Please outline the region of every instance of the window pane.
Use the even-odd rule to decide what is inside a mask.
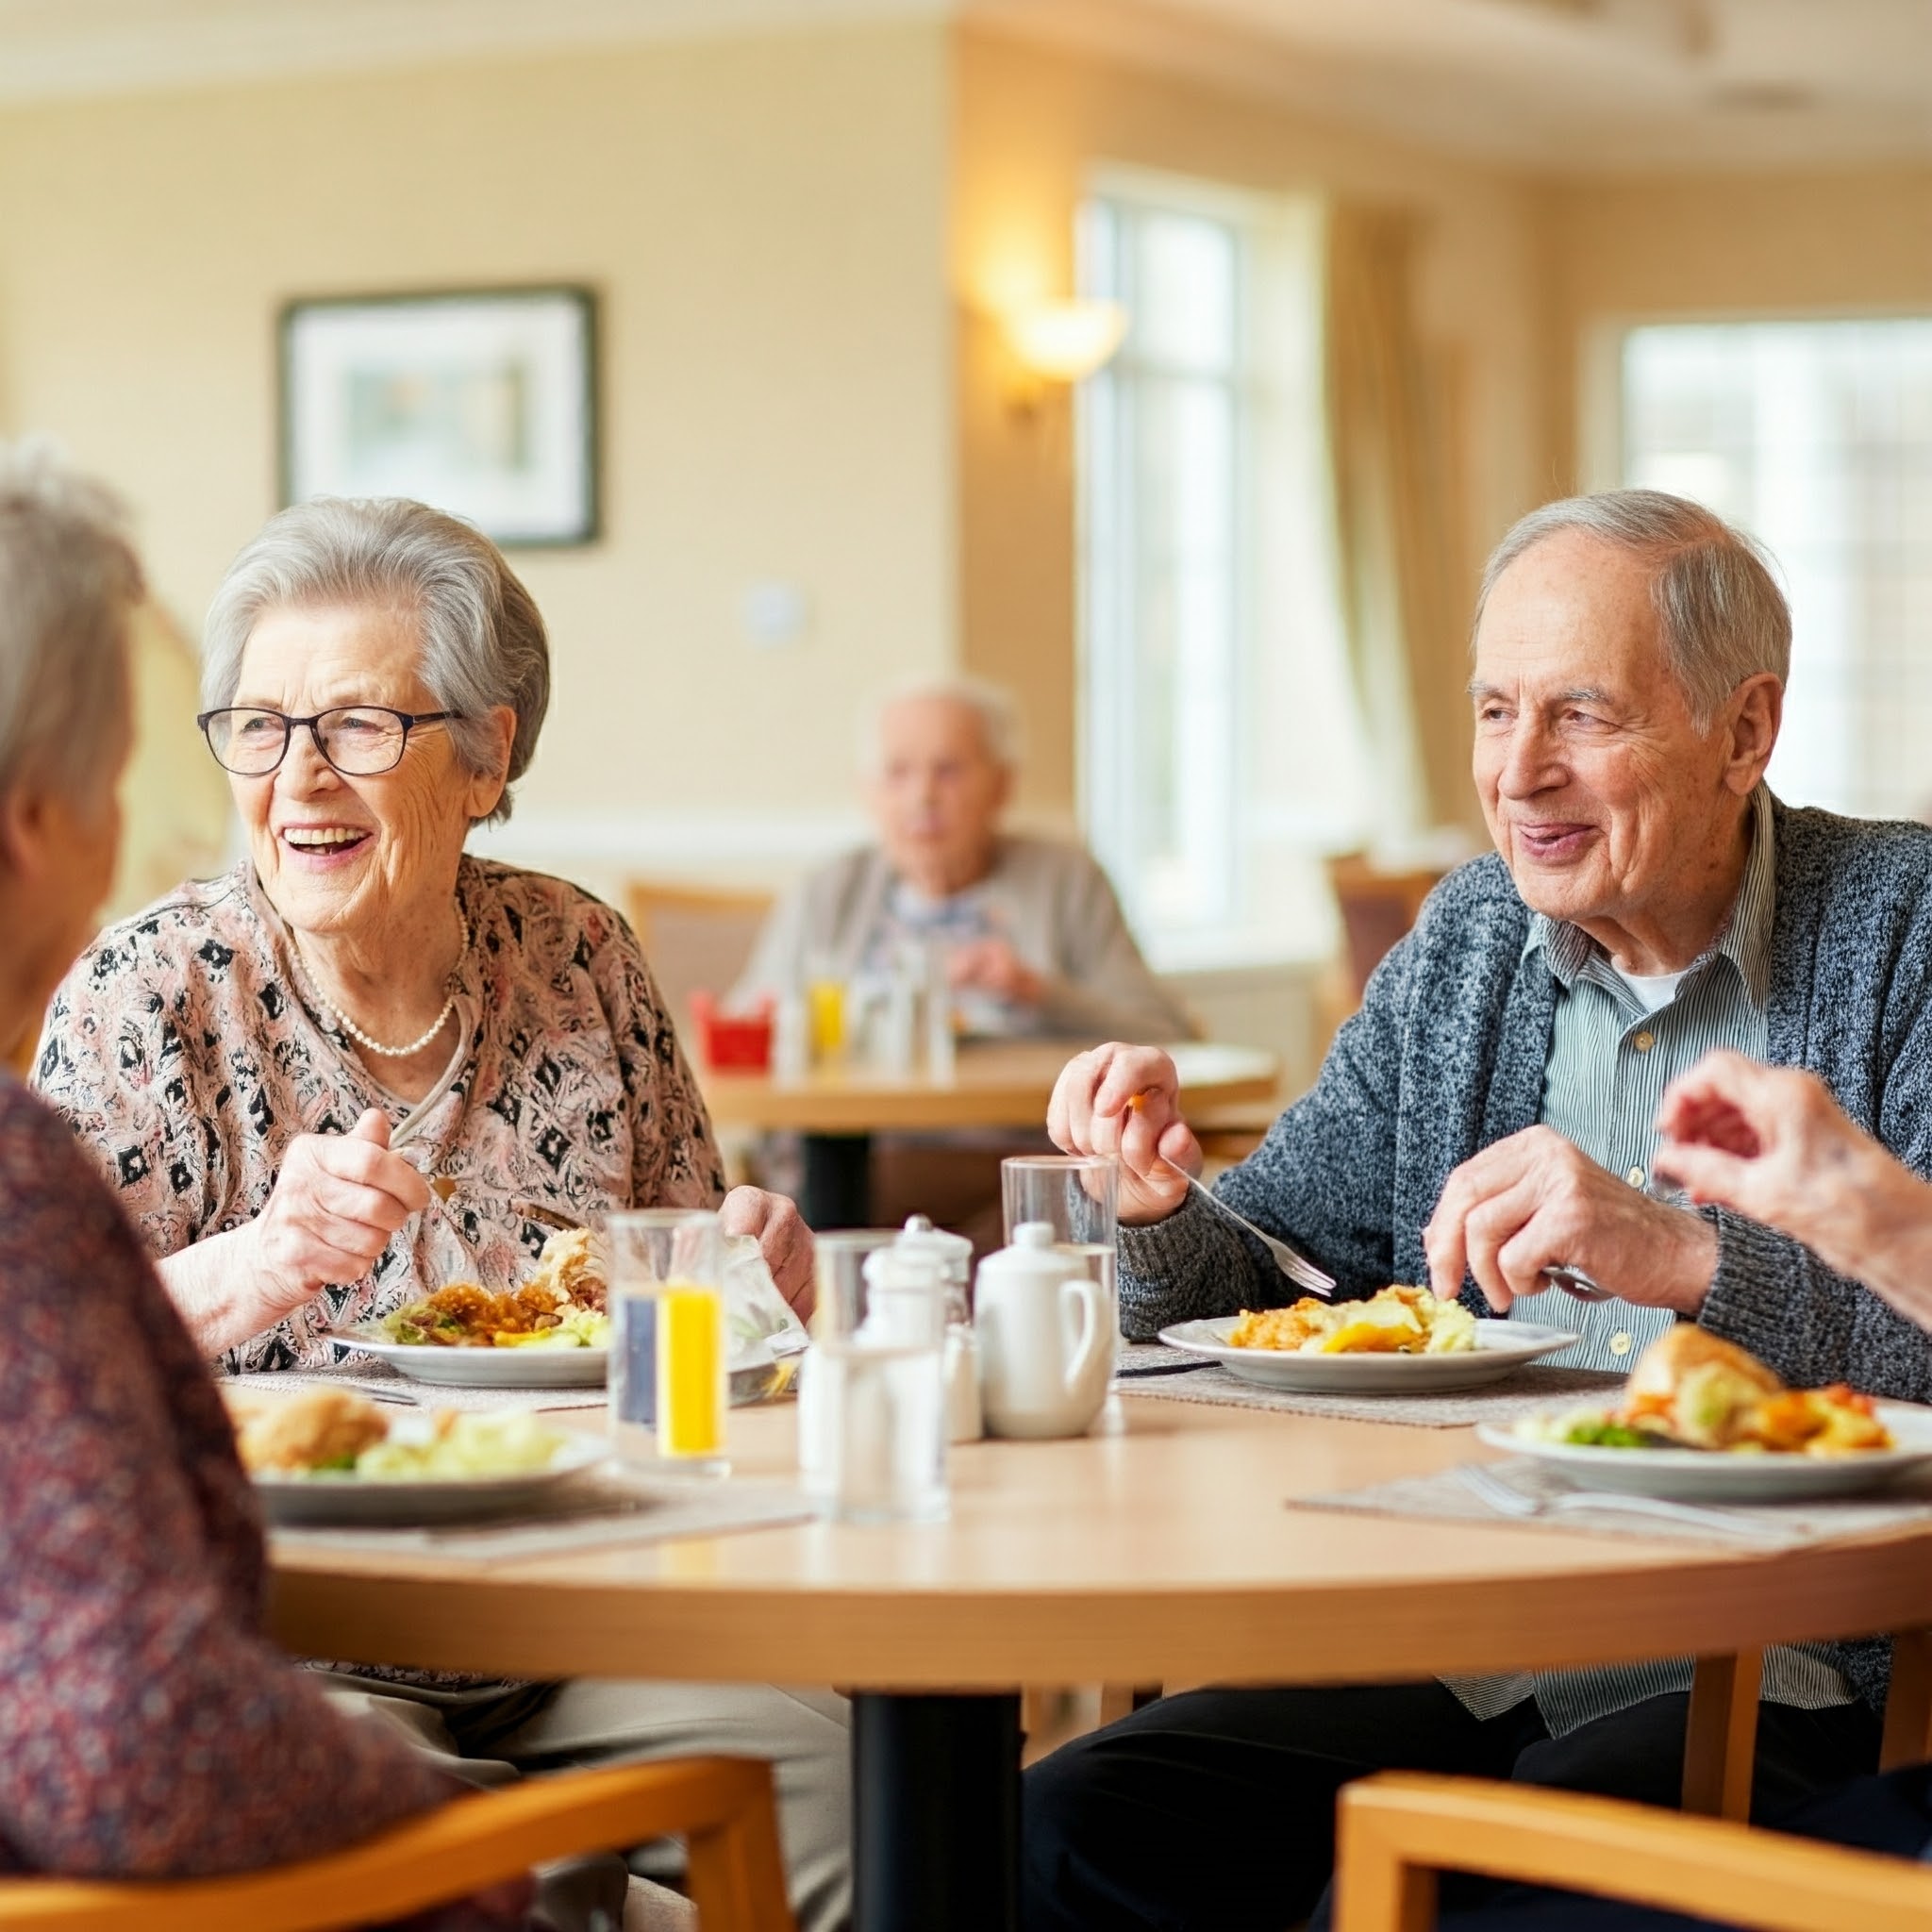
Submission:
[[[1187,371],[1228,375],[1234,371],[1237,353],[1238,237],[1227,225],[1198,217],[1154,211],[1136,224],[1136,243],[1130,293],[1131,335],[1126,351],[1133,358]]]
[[[1924,751],[1932,723],[1932,320],[1669,325],[1636,329],[1625,340],[1624,361],[1624,480],[1690,495],[1753,532],[1777,559],[1793,609],[1794,640],[1785,723],[1769,779],[1785,799],[1858,813],[1917,816],[1932,799],[1932,763]]]

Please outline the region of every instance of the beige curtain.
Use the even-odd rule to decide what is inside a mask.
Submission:
[[[1383,801],[1382,835],[1395,840],[1471,816],[1464,659],[1468,595],[1458,570],[1460,518],[1450,443],[1455,424],[1452,368],[1432,358],[1419,338],[1414,318],[1413,264],[1422,223],[1409,213],[1341,204],[1329,208],[1326,234],[1324,345],[1328,421],[1341,598],[1352,667]]]

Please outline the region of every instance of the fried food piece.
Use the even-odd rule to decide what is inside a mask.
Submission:
[[[550,1298],[541,1306],[558,1307],[568,1303],[598,1312],[606,1312],[607,1295],[606,1267],[596,1251],[595,1238],[589,1227],[557,1231],[546,1239],[536,1271],[519,1293],[546,1294]]]
[[[1326,1307],[1312,1298],[1304,1298],[1288,1308],[1241,1312],[1227,1340],[1232,1346],[1296,1353],[1323,1331]]]
[[[1684,1323],[1652,1343],[1634,1365],[1627,1385],[1621,1419],[1634,1424],[1654,1427],[1684,1445],[1723,1450],[1743,1440],[1747,1421],[1765,1402],[1785,1392],[1782,1379],[1753,1356],[1693,1324]]]
[[[237,1448],[244,1467],[252,1473],[306,1471],[351,1467],[362,1452],[387,1437],[389,1422],[378,1406],[346,1390],[312,1389],[285,1400],[265,1400],[249,1405],[237,1431]],[[231,1405],[231,1414],[242,1415],[242,1405]]]

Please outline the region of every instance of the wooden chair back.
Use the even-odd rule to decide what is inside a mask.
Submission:
[[[267,1871],[205,1880],[112,1883],[46,1878],[0,1879],[0,1932],[325,1932],[395,1921],[519,1876],[540,1863],[583,1853],[617,1850],[656,1838],[682,1834],[688,1840],[688,1881],[703,1932],[796,1932],[786,1896],[769,1765],[751,1759],[706,1757],[575,1773],[463,1797],[334,1854]]]
[[[1330,858],[1326,868],[1342,921],[1345,957],[1354,994],[1358,1002],[1375,967],[1401,938],[1413,926],[1427,894],[1444,874],[1439,868],[1393,872],[1377,869],[1362,852]]]
[[[639,878],[627,882],[625,908],[679,1031],[689,1043],[691,1036],[690,995],[702,988],[721,995],[729,991],[746,967],[773,901],[771,891],[750,889],[707,888],[687,883]]]
[[[1508,1783],[1394,1773],[1347,1786],[1339,1802],[1335,1932],[1424,1932],[1435,1925],[1438,1873],[1455,1871],[1589,1893],[1769,1932],[1924,1932],[1932,1925],[1932,1871],[1918,1861],[1794,1838],[1720,1819],[1695,1817],[1620,1801]]]

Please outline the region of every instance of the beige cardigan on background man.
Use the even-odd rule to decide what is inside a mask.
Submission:
[[[1005,938],[1047,985],[1026,1035],[1092,1044],[1104,1040],[1173,1041],[1191,1038],[1197,1030],[1183,1005],[1150,973],[1128,928],[1112,888],[1099,865],[1078,846],[1032,837],[1002,836],[991,870],[972,890],[982,894]],[[742,1000],[802,989],[811,976],[853,977],[885,908],[895,877],[882,850],[869,845],[843,855],[799,881],[775,905],[733,998]]]

